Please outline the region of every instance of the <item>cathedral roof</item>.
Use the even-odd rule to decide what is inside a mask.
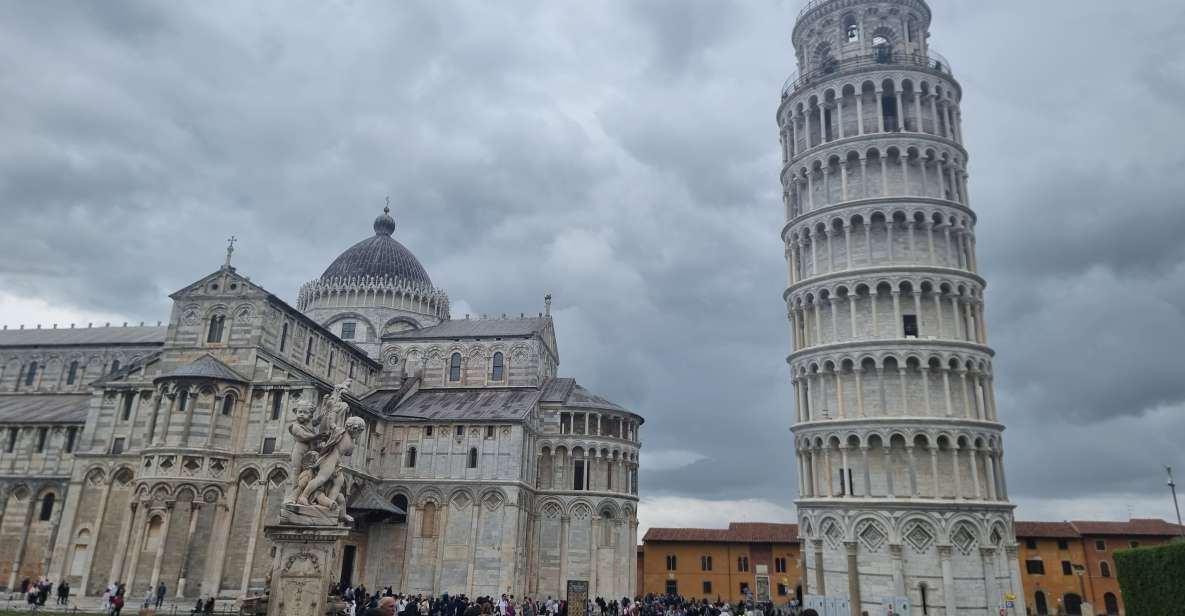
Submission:
[[[392,237],[395,227],[395,221],[389,214],[389,208],[384,208],[384,213],[375,219],[373,227],[376,234],[353,245],[334,260],[321,276],[321,280],[359,278],[369,278],[385,279],[396,278],[425,284],[431,287],[431,281],[425,269],[414,255],[403,245]]]
[[[167,331],[167,326],[132,326],[116,327],[106,326],[104,327],[21,329],[12,329],[0,330],[0,346],[41,346],[58,345],[63,346],[86,345],[139,344],[163,344]]]
[[[155,380],[179,378],[188,378],[207,379],[245,383],[249,381],[222,362],[207,353],[201,357],[166,374],[160,376]]]
[[[546,329],[550,317],[532,317],[527,318],[493,319],[450,319],[433,326],[388,334],[383,337],[388,340],[399,339],[420,339],[443,338],[448,339],[472,337],[497,337],[530,336]]]
[[[401,418],[416,418],[428,420],[521,420],[528,417],[538,398],[539,390],[528,388],[450,388],[446,389],[422,389],[413,394],[395,408],[389,410]],[[381,392],[367,397],[363,401],[376,408],[385,408],[393,396],[398,397],[398,392]]]
[[[89,403],[91,396],[86,394],[81,395],[63,394],[50,395],[40,394],[28,394],[26,395],[8,395],[0,396],[0,423],[6,424],[19,423],[53,424],[62,423],[84,423],[87,418]]]

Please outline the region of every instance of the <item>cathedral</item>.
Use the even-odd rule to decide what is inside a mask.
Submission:
[[[373,223],[374,233],[339,255],[321,275],[303,286],[293,307],[232,267],[231,248],[222,267],[174,292],[168,322],[135,326],[5,328],[0,333],[0,585],[10,591],[26,579],[68,580],[75,595],[97,596],[112,580],[126,583],[132,598],[163,582],[170,598],[241,597],[264,590],[274,555],[263,528],[275,522],[296,475],[290,457],[295,417],[341,384],[351,415],[366,422],[349,459],[348,513],[355,521],[334,568],[343,582],[424,594],[561,596],[568,580],[588,581],[590,595],[618,599],[635,593],[640,416],[558,375],[559,351],[548,298],[545,313],[497,318],[452,318],[447,294],[435,286],[419,260],[394,237],[395,222],[386,209]]]

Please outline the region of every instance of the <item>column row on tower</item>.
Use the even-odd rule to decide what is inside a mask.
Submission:
[[[961,143],[961,114],[953,85],[944,79],[922,73],[898,71],[870,76],[866,73],[829,81],[791,96],[780,106],[779,121],[784,163],[795,159],[814,148],[837,140],[868,135],[905,132],[933,135]]]
[[[957,275],[930,273],[924,275],[883,272],[876,276],[839,280],[827,280],[792,288],[787,295],[787,308],[792,327],[794,352],[823,345],[874,340],[907,340],[912,339],[958,341],[986,344],[983,292],[980,282]]]
[[[913,498],[959,500],[1006,500],[1007,492],[1002,467],[1002,449],[999,445],[999,435],[992,431],[951,427],[929,428],[907,428],[887,427],[881,430],[862,428],[858,430],[796,430],[796,448],[800,497],[805,498]]]
[[[915,140],[892,139],[883,141],[851,143],[827,149],[784,169],[782,177],[786,221],[837,204],[866,199],[879,199],[889,197],[907,197],[936,199],[968,205],[966,162],[965,154],[957,148]]]
[[[990,362],[987,354],[970,350],[944,350],[919,348],[887,351],[875,350],[842,349],[837,352],[812,354],[791,360],[791,377],[795,392],[796,423],[852,419],[869,419],[893,417],[936,418],[991,422],[997,421]]]
[[[858,268],[885,267],[896,265],[929,266],[976,271],[975,238],[970,226],[973,221],[964,214],[944,216],[944,212],[910,206],[883,205],[848,211],[836,212],[802,220],[787,229],[784,237],[790,286],[810,278]]]

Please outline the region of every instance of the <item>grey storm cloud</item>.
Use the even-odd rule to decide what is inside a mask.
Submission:
[[[236,266],[278,295],[291,299],[341,251],[370,233],[370,221],[390,194],[400,239],[414,251],[459,310],[493,314],[540,311],[544,293],[554,293],[563,373],[646,416],[645,452],[692,452],[685,463],[643,469],[644,493],[715,501],[760,498],[788,507],[795,484],[789,426],[794,410],[785,362],[790,336],[780,295],[785,283],[775,110],[781,84],[794,65],[789,35],[799,1],[620,0],[590,3],[350,2],[272,2],[0,2],[0,293],[155,322],[168,314],[167,294],[219,266],[225,237],[240,237]],[[1179,351],[1185,347],[1185,182],[1180,105],[1185,99],[1185,6],[1175,0],[1125,2],[933,0],[933,39],[961,80],[980,268],[988,280],[988,320],[1013,498],[1036,515],[1062,516],[1042,499],[1057,498],[1067,506],[1101,498],[1151,503],[1147,515],[1169,514],[1157,473],[1162,462],[1185,467],[1185,377]]]

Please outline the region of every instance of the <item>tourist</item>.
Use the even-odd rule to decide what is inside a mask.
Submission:
[[[215,599],[213,595],[207,598],[204,608],[204,614],[209,615],[213,614],[215,605]]]
[[[154,608],[160,609],[167,591],[166,586],[162,580],[158,585],[156,589],[156,596]]]
[[[150,586],[146,591],[143,601],[143,608],[147,609],[151,607],[155,599],[155,594]]]
[[[121,584],[117,590],[115,596],[111,599],[110,606],[110,616],[120,616],[124,603],[124,588]]]

